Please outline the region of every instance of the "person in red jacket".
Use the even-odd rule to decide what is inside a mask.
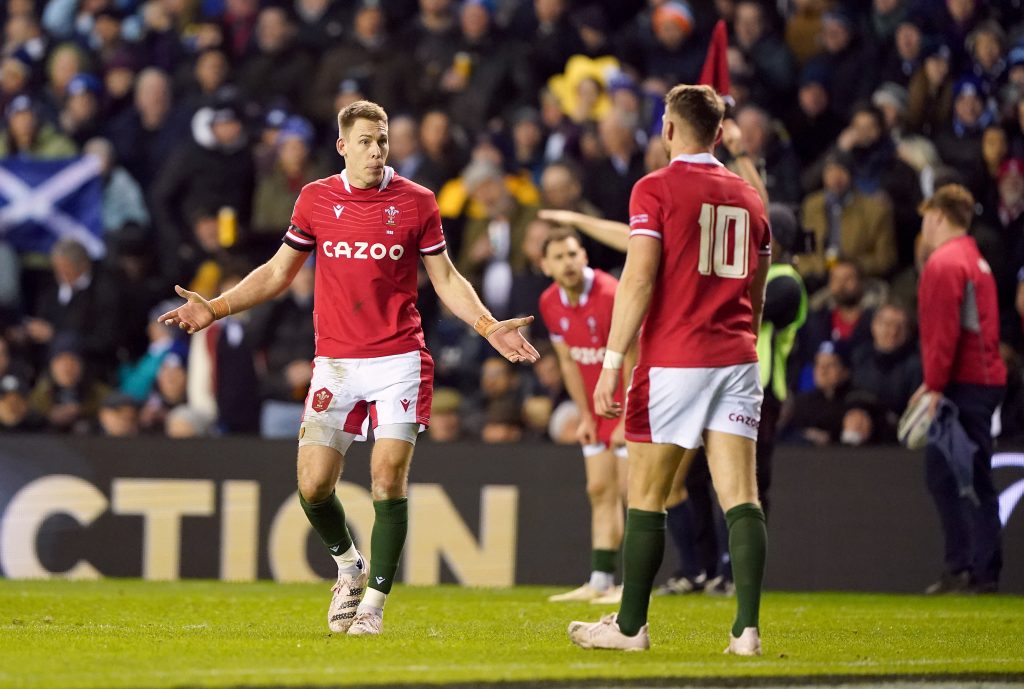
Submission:
[[[976,242],[967,233],[975,208],[974,198],[966,188],[952,184],[941,187],[921,205],[922,237],[928,255],[918,287],[920,331],[924,381],[911,403],[927,391],[936,392],[932,406],[933,413],[943,396],[958,408],[960,425],[977,448],[973,458],[973,487],[978,501],[963,499],[949,462],[931,439],[926,449],[926,482],[937,507],[945,541],[945,571],[940,579],[925,591],[932,594],[961,591],[996,592],[1002,560],[998,496],[991,479],[992,419],[1003,397],[1007,372],[999,353],[999,316],[996,288],[990,267],[979,252]]]

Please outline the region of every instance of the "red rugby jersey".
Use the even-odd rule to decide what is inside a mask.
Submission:
[[[395,174],[393,169],[386,166],[381,184],[366,190],[351,185],[345,172],[309,183],[302,189],[295,204],[291,224],[282,241],[300,251],[317,251],[313,321],[316,335],[316,355],[337,358],[368,358],[403,353],[425,347],[420,315],[415,307],[417,295],[417,270],[420,256],[441,253],[446,247],[438,208],[433,192]]]
[[[676,157],[671,164],[642,178],[633,188],[630,205],[631,237],[639,235],[657,238],[662,244],[662,257],[650,305],[640,336],[639,365],[664,367],[719,367],[757,361],[749,288],[757,268],[759,255],[771,255],[771,234],[761,197],[749,184],[723,166],[710,153]]]
[[[556,284],[550,285],[540,297],[539,310],[552,340],[564,342],[569,349],[571,357],[579,366],[590,404],[601,371],[611,323],[614,300],[618,281],[608,273],[587,267],[584,272],[584,288],[576,305],[571,305],[565,292]]]

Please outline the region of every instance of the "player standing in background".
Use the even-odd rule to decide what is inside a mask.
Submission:
[[[596,413],[611,418],[622,414],[622,405],[615,401],[625,354],[642,326],[639,356],[627,402],[626,435],[630,454],[629,503],[624,544],[624,588],[621,609],[595,623],[571,622],[568,632],[573,642],[584,648],[643,650],[650,647],[647,618],[651,587],[664,553],[666,496],[681,461],[702,445],[706,448],[712,479],[727,520],[738,607],[726,652],[753,656],[761,653],[758,619],[766,546],[765,518],[758,502],[755,473],[755,447],[762,395],[755,347],[770,259],[770,233],[763,203],[754,188],[723,167],[710,153],[720,135],[725,105],[711,87],[680,85],[668,92],[662,137],[670,151],[671,165],[641,179],[634,187],[630,207],[631,244],[616,299],[606,355],[594,399]]]
[[[621,420],[597,417],[593,414],[592,397],[601,370],[618,280],[603,271],[591,269],[578,235],[572,229],[558,228],[550,232],[543,245],[543,271],[555,281],[540,297],[540,313],[549,331],[552,344],[557,354],[566,389],[579,409],[581,418],[577,434],[584,456],[588,495],[591,507],[592,529],[591,575],[588,582],[570,592],[550,596],[549,602],[588,601],[601,604],[618,604],[622,590],[613,584],[622,537],[626,474],[624,439],[614,440],[615,430],[621,431]],[[623,370],[631,371],[631,364]]]
[[[388,119],[380,105],[359,100],[339,112],[337,151],[346,160],[343,172],[308,184],[300,192],[282,247],[267,263],[255,269],[240,283],[212,301],[176,286],[177,293],[189,302],[159,319],[194,334],[222,317],[253,307],[283,292],[313,250],[318,254],[313,314],[316,344],[313,376],[300,430],[297,466],[300,505],[338,565],[338,576],[328,614],[329,630],[353,635],[380,634],[384,604],[392,586],[408,530],[407,477],[418,432],[429,424],[434,364],[425,346],[420,317],[416,309],[418,262],[421,258],[438,296],[453,313],[476,329],[500,354],[513,362],[535,362],[539,355],[518,331],[534,317],[497,322],[449,260],[436,200],[429,190],[401,177],[385,164],[388,152]],[[364,438],[372,424],[375,440],[371,458],[372,493],[375,515],[371,538],[372,562],[369,569],[352,542],[343,508],[335,493],[346,453],[353,440]]]

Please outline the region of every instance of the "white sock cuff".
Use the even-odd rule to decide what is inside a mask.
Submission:
[[[363,598],[358,608],[367,608],[382,612],[388,595],[373,588],[367,588]]]
[[[605,572],[596,571],[592,571],[589,583],[592,588],[603,591],[612,588],[614,585],[614,574]]]
[[[354,568],[361,557],[354,544],[342,554],[332,556],[338,565],[339,569]]]

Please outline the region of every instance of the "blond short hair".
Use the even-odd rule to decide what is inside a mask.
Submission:
[[[946,184],[934,192],[933,196],[921,203],[918,210],[921,215],[931,210],[935,210],[941,213],[949,223],[957,227],[969,228],[974,217],[975,205],[975,199],[969,190],[960,184]]]
[[[376,103],[365,100],[352,102],[338,113],[338,124],[340,133],[348,132],[357,120],[364,119],[376,122],[381,122],[387,125],[388,117],[384,109]]]

